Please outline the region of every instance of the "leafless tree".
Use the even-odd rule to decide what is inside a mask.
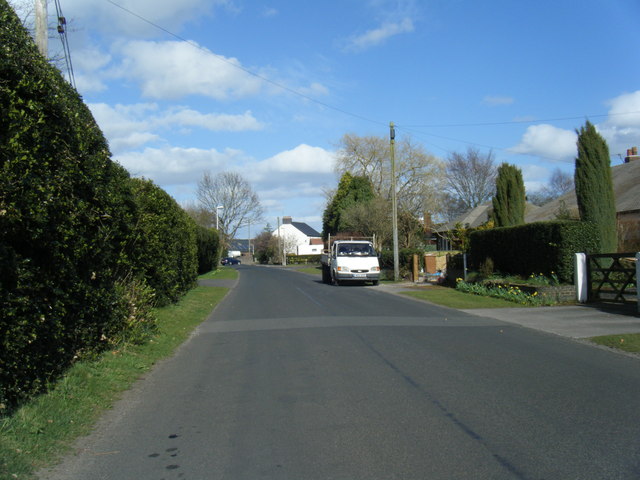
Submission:
[[[548,184],[537,191],[527,195],[527,199],[532,203],[538,205],[542,205],[551,201],[574,189],[574,183],[573,176],[564,172],[557,167],[552,173]]]
[[[469,147],[466,153],[453,152],[448,157],[446,167],[445,191],[454,198],[459,199],[467,211],[490,200],[495,192],[495,182],[497,175],[497,167],[495,166],[492,152],[483,155],[477,148]]]
[[[214,176],[207,171],[198,183],[196,195],[201,206],[213,215],[213,222],[218,214],[218,228],[227,247],[229,241],[235,237],[239,228],[249,223],[254,224],[261,220],[263,211],[259,198],[250,185],[238,172],[223,172]]]

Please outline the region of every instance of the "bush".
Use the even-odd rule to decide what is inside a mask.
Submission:
[[[142,276],[154,291],[157,305],[162,306],[176,301],[187,291],[195,285],[198,267],[196,233],[196,224],[169,194],[149,180],[143,179],[130,179],[138,209],[135,233],[135,248],[132,253],[133,257],[134,276]]]
[[[298,255],[294,255],[288,254],[287,257],[287,265],[314,264],[319,264],[321,255],[319,254]]]
[[[495,228],[490,230],[476,231],[470,234],[470,258],[473,265],[478,266],[491,257],[495,270],[505,274],[528,276],[532,273],[538,273],[548,276],[555,272],[561,282],[569,283],[573,282],[574,266],[574,254],[580,252],[592,253],[598,250],[599,243],[596,227],[592,223],[566,220],[539,222],[513,227]]]
[[[197,250],[198,262],[198,274],[203,274],[208,272],[217,268],[221,255],[221,246],[217,230],[197,225],[196,228]]]
[[[126,246],[131,230],[135,209],[129,189],[127,172],[111,160],[106,140],[77,92],[41,57],[30,38],[5,0],[0,0],[0,193],[0,348],[0,403],[10,408],[34,393],[41,391],[48,381],[60,373],[78,357],[105,348],[105,335],[117,329],[122,323],[115,284],[126,266]]]

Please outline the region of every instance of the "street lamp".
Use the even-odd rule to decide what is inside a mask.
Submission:
[[[219,230],[219,223],[218,218],[219,220],[219,215],[218,211],[224,208],[222,205],[216,207],[216,230]]]

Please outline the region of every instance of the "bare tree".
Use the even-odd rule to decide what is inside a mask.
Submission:
[[[433,211],[439,209],[437,198],[442,185],[444,171],[442,162],[434,156],[425,151],[424,147],[415,143],[407,136],[396,143],[396,188],[399,208],[419,217],[425,211]],[[391,196],[390,153],[389,141],[382,137],[345,134],[339,142],[336,166],[336,171],[341,175],[348,171],[355,176],[365,176],[369,178],[376,194],[388,200]]]
[[[487,154],[483,154],[477,149],[470,146],[465,154],[454,152],[449,155],[446,167],[445,191],[453,197],[460,200],[467,210],[471,209],[490,200],[495,192],[495,183],[497,175],[497,168],[494,163],[493,155],[491,151]]]
[[[574,189],[574,181],[573,176],[564,172],[557,167],[552,173],[548,184],[539,190],[527,195],[528,201],[536,205],[543,205],[553,200]]]
[[[227,247],[230,240],[234,238],[239,228],[249,223],[254,224],[261,220],[263,211],[258,195],[253,190],[250,185],[238,172],[224,172],[214,176],[207,171],[198,183],[196,195],[201,206],[213,215],[213,220],[218,213],[218,228]]]

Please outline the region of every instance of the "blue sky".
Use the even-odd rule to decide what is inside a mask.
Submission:
[[[265,224],[286,215],[320,229],[326,191],[338,185],[333,169],[335,147],[344,133],[388,137],[390,120],[397,125],[397,138],[408,135],[442,160],[452,151],[463,152],[470,146],[493,151],[497,162],[508,162],[521,167],[529,192],[544,186],[555,167],[572,174],[575,151],[575,131],[589,117],[609,143],[614,165],[627,148],[640,144],[640,2],[633,0],[468,1],[464,0],[342,0],[304,1],[266,0],[60,0],[63,12],[71,24],[68,34],[78,88],[110,142],[113,157],[133,174],[152,179],[182,203],[195,202],[196,183],[204,172],[238,171],[253,185],[265,209]]]

